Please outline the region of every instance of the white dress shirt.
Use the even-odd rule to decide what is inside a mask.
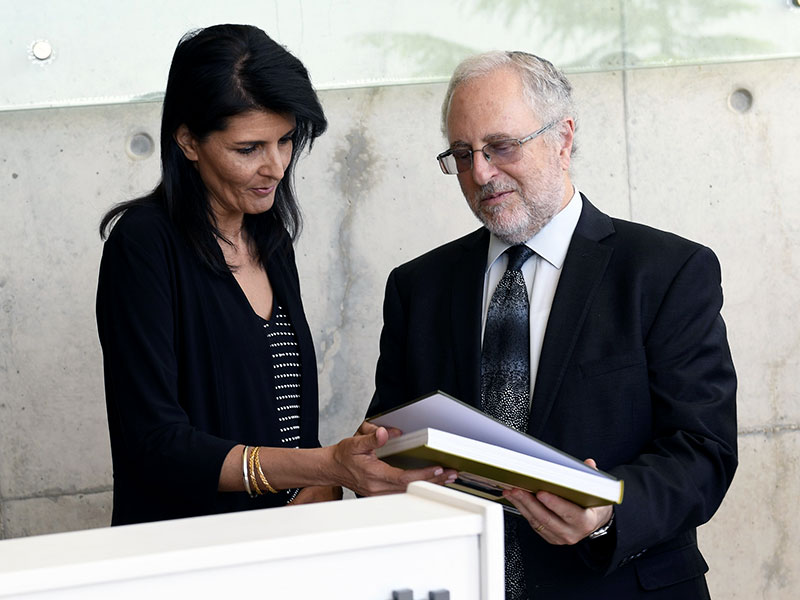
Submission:
[[[568,204],[552,218],[550,222],[524,244],[536,253],[522,265],[521,271],[527,287],[530,306],[530,391],[532,398],[544,336],[553,300],[570,242],[582,210],[582,201],[577,188],[573,188],[573,195]],[[482,340],[485,329],[489,303],[496,287],[506,270],[508,258],[504,253],[510,245],[502,241],[492,234],[490,240],[484,284],[482,322]]]

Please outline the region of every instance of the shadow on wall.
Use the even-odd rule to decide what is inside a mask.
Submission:
[[[542,55],[567,71],[585,71],[682,64],[701,61],[712,62],[748,57],[777,50],[773,42],[757,37],[742,36],[740,22],[764,10],[755,3],[741,0],[726,0],[702,4],[693,0],[673,0],[669,2],[653,2],[649,0],[599,0],[568,2],[558,0],[464,0],[462,15],[471,13],[471,18],[483,22],[494,22],[502,26],[504,31],[520,31],[530,42],[522,49]],[[486,50],[503,48],[503,40],[499,35],[495,46],[468,45],[433,35],[417,33],[377,32],[354,37],[354,42],[371,48],[388,58],[402,59],[415,68],[414,74],[421,77],[436,77],[446,80],[463,57]]]

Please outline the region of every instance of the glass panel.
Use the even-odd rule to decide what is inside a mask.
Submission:
[[[794,0],[708,0],[700,2],[693,0],[623,0],[623,44],[626,50],[624,57],[626,66],[633,67],[664,66],[727,62],[800,56],[800,8]]]
[[[800,56],[800,8],[793,7],[795,0],[453,0],[408,1],[384,0],[243,0],[222,3],[191,0],[139,0],[132,2],[38,0],[5,0],[0,29],[0,69],[6,82],[0,89],[0,110],[160,100],[171,56],[178,39],[191,28],[222,22],[254,23],[294,52],[308,67],[315,85],[320,89],[445,81],[460,58],[484,50],[500,48],[527,50],[548,58],[568,71],[600,70]]]

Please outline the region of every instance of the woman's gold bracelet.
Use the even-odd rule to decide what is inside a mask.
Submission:
[[[258,445],[250,451],[249,462],[249,467],[248,471],[250,483],[250,486],[256,495],[262,495],[263,493],[261,489],[259,488],[255,473],[255,468],[254,463],[258,448]]]
[[[274,494],[279,493],[269,482],[265,476],[262,469],[260,462],[260,446],[256,446],[254,454],[255,454],[255,463],[261,482],[268,491]]]

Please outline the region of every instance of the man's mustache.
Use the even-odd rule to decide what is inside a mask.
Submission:
[[[483,200],[500,193],[511,191],[518,191],[516,186],[510,183],[504,182],[497,182],[491,181],[480,187],[476,194],[478,200]]]

